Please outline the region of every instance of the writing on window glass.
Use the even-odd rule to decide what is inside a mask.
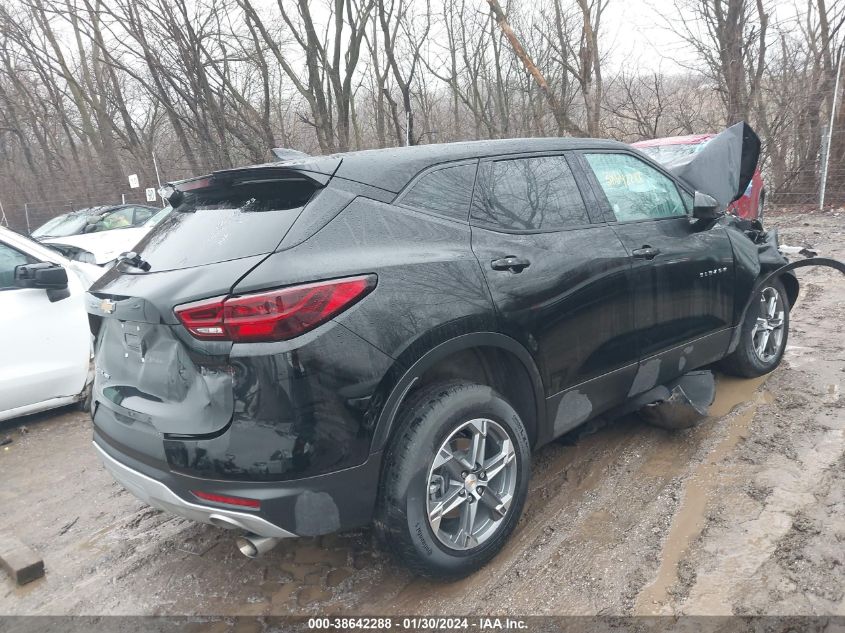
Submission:
[[[586,154],[587,160],[601,187],[617,221],[622,222],[680,216],[685,215],[686,207],[674,182],[668,177],[636,157],[624,154],[596,154]]]
[[[623,172],[619,171],[617,172],[606,172],[604,176],[607,186],[614,187],[618,187],[629,186],[643,182],[642,174],[639,172],[632,172],[627,174]]]

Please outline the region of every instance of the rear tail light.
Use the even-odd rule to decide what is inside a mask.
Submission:
[[[255,509],[260,509],[260,500],[222,495],[193,490],[192,493],[199,499],[216,503],[224,504]]]
[[[224,298],[220,297],[178,306],[174,309],[175,314],[194,337],[204,340],[229,340],[235,342],[262,342],[288,340],[315,328],[351,306],[372,290],[376,284],[375,274],[353,277],[294,286],[260,293]]]

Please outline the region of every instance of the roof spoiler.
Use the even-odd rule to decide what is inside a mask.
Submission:
[[[306,158],[310,156],[306,153],[288,148],[277,147],[275,148],[271,148],[271,152],[274,157],[274,161],[285,161]]]
[[[178,206],[181,202],[185,192],[223,185],[236,185],[277,180],[292,179],[307,180],[323,188],[330,181],[341,160],[336,158],[329,166],[331,168],[328,173],[312,170],[307,162],[297,158],[297,161],[268,163],[261,165],[215,171],[208,175],[181,180],[168,183],[159,190],[159,195],[173,207]]]

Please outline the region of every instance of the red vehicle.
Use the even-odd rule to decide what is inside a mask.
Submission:
[[[660,138],[636,142],[631,145],[638,149],[659,163],[667,163],[683,157],[700,151],[715,134],[699,134],[694,135]],[[754,174],[752,180],[742,197],[728,207],[727,211],[745,219],[762,219],[765,199],[765,191],[763,179],[758,168]]]

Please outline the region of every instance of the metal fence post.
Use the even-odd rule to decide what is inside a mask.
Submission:
[[[162,187],[161,180],[159,171],[158,162],[154,151],[151,152],[154,167],[159,191]],[[162,198],[162,209],[168,204]]]
[[[842,59],[841,53],[837,66],[837,73],[830,116],[830,123],[827,129],[827,136],[826,145],[823,151],[823,158],[820,189],[819,211],[823,211],[826,192],[826,187],[833,130],[834,126],[834,118],[838,101],[839,87],[840,83]]]
[[[27,234],[31,234],[30,220],[29,216],[28,207],[28,203],[25,203],[24,207],[27,230]]]

